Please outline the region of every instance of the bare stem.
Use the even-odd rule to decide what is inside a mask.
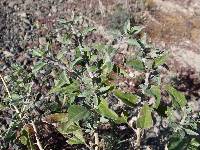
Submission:
[[[141,129],[139,128],[137,128],[136,133],[137,137],[136,141],[136,145],[137,149],[140,149],[141,137]]]
[[[164,150],[168,150],[168,147],[166,143],[165,148]]]
[[[12,97],[8,88],[4,79],[2,75],[0,73],[0,77],[2,81],[4,86],[9,98],[11,99]],[[19,114],[20,118],[22,118],[22,117],[19,110],[16,106],[12,104],[12,105],[17,113]]]
[[[9,98],[11,98],[11,95],[9,91],[5,81],[2,75],[0,73],[0,77],[2,81],[7,93],[8,93]]]
[[[41,144],[37,135],[37,130],[35,125],[33,121],[32,120],[31,124],[34,130],[35,134],[35,136],[37,143],[36,143],[39,149],[40,150],[44,150]]]
[[[94,134],[95,142],[95,146],[96,144],[95,149],[96,150],[98,150],[99,140],[98,133],[96,131]]]

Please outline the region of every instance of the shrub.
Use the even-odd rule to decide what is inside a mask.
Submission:
[[[131,27],[129,21],[126,22],[122,36],[123,41],[131,47],[135,49],[134,56],[129,56],[121,62],[122,66],[113,60],[119,51],[111,45],[98,43],[86,44],[85,39],[90,33],[95,32],[95,28],[88,27],[80,29],[76,29],[78,21],[76,20],[69,21],[61,20],[61,30],[66,30],[55,39],[60,45],[61,50],[56,53],[51,51],[52,42],[49,42],[38,49],[33,49],[28,51],[29,56],[33,61],[30,68],[17,64],[12,64],[11,73],[1,78],[5,90],[0,107],[2,113],[7,124],[1,124],[1,149],[5,149],[12,145],[16,149],[24,146],[29,149],[36,149],[36,143],[39,149],[43,149],[45,141],[39,140],[41,136],[35,124],[45,123],[55,125],[56,129],[67,139],[67,143],[71,145],[75,145],[79,144],[84,145],[89,149],[96,148],[117,149],[128,148],[139,148],[144,147],[145,134],[154,128],[170,131],[163,136],[162,144],[167,145],[169,149],[196,149],[199,147],[197,127],[197,121],[189,115],[190,111],[185,96],[169,83],[162,82],[160,74],[162,70],[166,67],[165,63],[168,56],[166,52],[156,49],[146,41],[146,34],[141,34],[143,28],[138,26]],[[132,135],[126,140],[120,136],[116,138],[116,134],[107,134],[103,133],[102,128],[107,125],[113,130],[115,127],[124,128]],[[124,88],[116,82],[119,78],[133,80],[135,90],[131,90]],[[168,120],[167,127],[162,127],[162,120]],[[181,118],[177,118],[174,114],[178,112]],[[133,72],[128,72],[125,68],[131,68]],[[125,140],[126,146],[121,146]],[[163,100],[167,99],[167,103]],[[9,116],[5,116],[7,112]]]

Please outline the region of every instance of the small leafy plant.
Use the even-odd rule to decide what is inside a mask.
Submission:
[[[56,40],[60,46],[60,50],[55,53],[51,50],[52,44],[50,41],[45,45],[38,49],[33,49],[28,51],[29,56],[33,58],[32,66],[28,69],[16,64],[12,66],[12,72],[5,77],[1,77],[5,90],[0,106],[1,112],[6,112],[11,111],[11,119],[8,126],[2,125],[1,130],[1,149],[6,148],[11,144],[18,148],[20,147],[20,143],[28,149],[45,149],[46,145],[40,139],[36,124],[45,123],[55,126],[56,130],[66,138],[69,145],[84,145],[86,149],[108,149],[116,146],[108,142],[109,136],[101,134],[102,127],[107,125],[111,128],[124,126],[126,129],[130,129],[131,138],[128,140],[129,148],[138,149],[144,147],[145,133],[156,127],[157,122],[161,124],[156,117],[160,118],[160,120],[166,119],[168,123],[165,129],[169,129],[169,134],[166,134],[162,142],[170,149],[199,149],[199,143],[198,138],[199,134],[197,130],[198,122],[193,118],[189,116],[190,113],[185,96],[169,83],[163,83],[160,75],[166,67],[165,63],[168,57],[166,52],[156,49],[147,42],[146,35],[139,26],[131,27],[129,20],[125,23],[123,34],[123,39],[134,55],[127,56],[120,64],[114,61],[115,57],[119,53],[119,49],[115,48],[111,45],[96,43],[86,43],[86,37],[95,32],[95,28],[88,27],[79,29],[76,28],[80,18],[74,18],[70,21],[60,20],[62,34],[58,34]],[[119,79],[129,80],[134,81],[133,85],[135,90],[131,90],[122,86],[120,82],[115,82]],[[181,117],[177,119],[174,115],[177,111]]]

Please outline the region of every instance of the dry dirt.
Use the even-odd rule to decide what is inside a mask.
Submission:
[[[160,47],[168,49],[171,53],[173,57],[172,63],[177,69],[181,69],[181,67],[189,68],[193,68],[195,71],[200,72],[200,1],[196,0],[180,0],[182,1],[174,0],[168,0],[164,1],[160,0],[146,0],[146,6],[149,9],[145,13],[146,18],[146,22],[144,24],[149,35],[153,42]]]

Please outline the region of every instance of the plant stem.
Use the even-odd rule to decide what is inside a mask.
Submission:
[[[95,149],[96,150],[98,150],[99,141],[98,134],[96,131],[94,134],[95,142],[95,146],[96,144]]]
[[[37,135],[37,130],[35,125],[33,121],[32,120],[31,124],[34,130],[35,134],[35,136],[37,143],[36,143],[39,149],[40,150],[44,150],[41,144]]]
[[[136,133],[137,138],[136,141],[136,149],[140,149],[141,137],[141,129],[139,128],[137,128]]]
[[[2,75],[0,73],[0,77],[2,81],[7,93],[8,93],[9,98],[11,98],[11,95],[9,91],[5,81]]]
[[[0,77],[2,81],[4,86],[9,98],[11,99],[12,97],[8,88],[4,79],[2,75],[0,73]],[[13,104],[12,105],[17,113],[18,115],[19,113],[19,117],[22,118],[22,117],[18,108]]]

